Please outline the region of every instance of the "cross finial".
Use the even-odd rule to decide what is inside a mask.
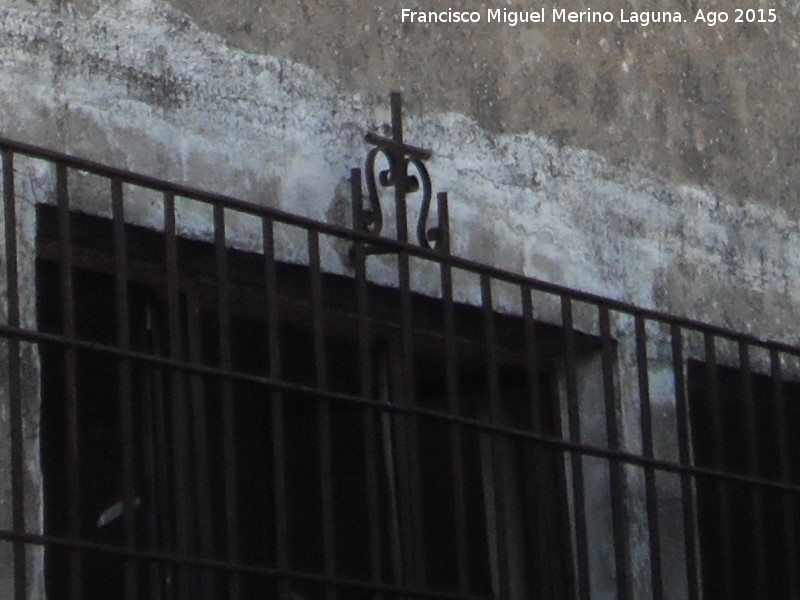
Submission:
[[[400,92],[392,92],[390,96],[391,118],[392,136],[394,141],[402,146],[403,141],[402,118],[402,100]]]
[[[378,135],[372,132],[368,132],[365,136],[365,140],[371,144],[376,146],[385,151],[392,157],[426,160],[431,157],[431,150],[403,143],[402,118],[402,105],[401,94],[398,92],[392,92],[390,97],[391,109],[391,119],[392,137],[390,138]]]
[[[354,222],[360,228],[376,235],[380,235],[384,219],[377,185],[394,188],[396,225],[395,229],[398,241],[408,242],[408,232],[406,195],[419,193],[420,205],[416,231],[418,241],[423,247],[440,250],[445,248],[449,239],[446,222],[446,194],[437,195],[437,212],[440,217],[434,227],[429,227],[428,219],[432,195],[431,180],[424,162],[431,157],[431,150],[405,143],[403,137],[402,108],[401,93],[392,91],[390,98],[391,116],[391,137],[385,137],[369,131],[365,136],[366,141],[374,146],[367,154],[366,165],[366,178],[368,207],[363,207],[360,191],[360,170],[352,173],[354,184],[359,190],[353,193],[354,211]],[[376,159],[382,153],[389,167],[376,174]],[[382,252],[376,248],[366,248],[368,254]]]

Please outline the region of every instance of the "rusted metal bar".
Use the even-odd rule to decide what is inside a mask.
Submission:
[[[81,525],[80,508],[82,501],[80,480],[81,470],[79,449],[80,429],[78,410],[77,375],[77,354],[75,348],[63,347],[64,365],[64,385],[66,412],[67,467],[73,475],[69,480],[67,504],[68,518],[68,528],[72,536],[80,537]],[[68,170],[62,165],[56,165],[56,200],[58,215],[58,240],[62,253],[60,265],[60,280],[62,315],[62,332],[67,339],[75,339],[76,335],[74,290],[73,289],[73,264],[68,185]],[[70,593],[73,599],[81,598],[83,593],[83,577],[82,556],[77,552],[71,552],[70,557]]]
[[[621,600],[630,598],[632,592],[630,584],[629,561],[626,527],[627,520],[623,500],[626,494],[623,468],[621,462],[612,460],[609,465],[611,506],[617,592],[617,597]],[[610,449],[620,450],[620,439],[617,418],[617,404],[614,379],[614,352],[610,327],[610,316],[608,308],[601,304],[598,308],[598,315],[601,340],[601,353],[603,388],[607,442]]]
[[[679,462],[682,466],[691,464],[689,415],[686,394],[685,362],[682,329],[675,324],[670,327],[670,335],[672,355],[672,367],[677,423],[677,433]],[[695,491],[692,478],[689,473],[683,472],[681,478],[681,493],[683,513],[683,528],[688,594],[689,600],[698,600],[700,596],[700,587],[699,567],[696,538],[697,534],[697,524],[695,500]]]
[[[403,548],[404,564],[409,580],[420,586],[425,577],[425,553],[421,498],[420,463],[416,416],[412,414],[396,421],[397,443],[400,455],[398,469],[401,479],[399,489],[401,496],[401,521],[405,539],[412,541]],[[400,308],[400,354],[395,353],[389,360],[398,366],[392,373],[401,375],[392,382],[395,400],[405,406],[416,406],[414,336],[410,276],[410,257],[408,252],[402,250],[397,257],[397,265]],[[395,198],[397,235],[399,240],[407,242],[406,179],[401,175],[395,183]],[[393,101],[392,110],[393,124],[399,117],[399,106]]]
[[[326,576],[334,577],[336,569],[334,518],[333,480],[331,454],[331,419],[329,403],[323,400],[317,406],[319,460],[320,466],[320,492],[322,507],[322,534],[321,538],[323,558],[323,571]],[[319,233],[311,228],[308,232],[308,250],[311,288],[310,292],[312,308],[312,322],[314,346],[316,386],[322,390],[328,390],[328,374],[326,348],[324,304],[322,285],[322,278],[320,258]],[[325,590],[325,599],[332,600],[337,597],[337,590],[329,585]]]
[[[286,457],[284,427],[284,395],[281,389],[271,389],[270,397],[272,464],[274,487],[274,504],[276,563],[278,570],[289,570],[288,507],[288,498],[286,477]],[[274,221],[265,217],[262,221],[262,230],[264,265],[264,279],[266,295],[266,332],[268,348],[268,371],[272,379],[280,380],[282,375],[282,361],[280,339],[280,316],[278,306],[278,297],[274,239]],[[278,578],[278,600],[290,600],[290,580],[286,578]]]
[[[532,288],[522,285],[520,291],[525,343],[525,359],[527,382],[527,395],[524,399],[530,416],[528,425],[532,431],[541,434],[550,433],[550,424],[545,422],[546,408],[542,405],[550,400],[540,393],[542,367],[532,303]],[[537,510],[528,517],[535,521],[537,536],[534,543],[536,547],[536,565],[534,569],[537,584],[543,587],[540,593],[547,593],[544,583],[552,579],[558,569],[557,565],[564,556],[572,554],[566,550],[572,546],[569,542],[570,534],[567,519],[560,518],[555,526],[562,538],[563,545],[557,549],[553,548],[546,534],[554,525],[551,521],[551,515],[543,510]],[[547,465],[552,461],[547,456],[554,456],[544,444],[533,443],[529,454],[532,464],[523,466],[533,471],[535,492],[538,497],[545,491],[540,489],[540,482],[545,481]],[[575,586],[573,568],[565,569],[569,575],[568,590],[563,590],[559,584],[554,584],[549,592],[564,594],[568,597],[575,598]],[[566,482],[556,481],[556,485]],[[566,484],[562,489],[566,492]],[[551,405],[558,402],[550,401]]]
[[[176,527],[171,513],[174,508],[174,499],[171,493],[173,484],[171,476],[169,429],[167,414],[168,396],[165,381],[165,373],[180,371],[174,367],[160,368],[156,364],[134,359],[133,364],[156,368],[148,369],[144,406],[145,423],[151,431],[149,437],[146,433],[145,458],[148,462],[146,474],[152,482],[152,506],[148,507],[148,540],[151,548],[170,553],[176,552]],[[145,306],[145,339],[146,355],[157,357],[167,356],[165,334],[155,322],[158,318],[156,307],[147,302]],[[153,596],[175,596],[174,566],[169,564],[151,564],[149,576]],[[166,243],[163,250],[166,257]]]
[[[653,430],[647,349],[647,337],[645,320],[638,315],[635,320],[635,332],[636,358],[640,412],[640,418],[643,452],[644,456],[651,458],[654,456],[653,441]],[[661,539],[659,523],[658,494],[655,469],[650,468],[644,468],[645,482],[646,504],[648,527],[650,578],[653,600],[663,600],[663,589],[661,555]]]
[[[243,201],[234,197],[213,193],[200,189],[114,167],[36,146],[0,137],[0,150],[37,158],[72,169],[84,171],[106,178],[116,178],[121,181],[160,192],[170,192],[177,196],[212,205],[216,205],[246,215],[270,218],[275,221],[305,229],[316,228],[319,233],[353,241],[361,240],[369,244],[375,243],[394,253],[404,250],[411,256],[437,262],[439,255],[438,250],[385,237],[378,237],[367,232],[363,229],[353,229],[319,221],[266,206]],[[800,349],[790,344],[765,340],[753,335],[660,311],[642,308],[632,304],[529,277],[458,256],[451,256],[450,261],[454,268],[477,274],[484,273],[496,280],[518,285],[527,284],[536,290],[560,296],[565,295],[576,301],[592,304],[604,304],[611,310],[631,315],[637,315],[669,325],[677,325],[684,329],[710,333],[720,338],[745,341],[755,347],[770,348],[793,355],[800,355]]]
[[[378,449],[376,418],[380,413],[366,406],[362,411],[363,441],[367,492],[366,499],[369,534],[369,558],[370,581],[374,584],[380,584],[384,579],[381,540],[382,527],[380,523]],[[368,401],[374,398],[373,366],[374,360],[370,331],[368,289],[365,246],[363,242],[355,241],[353,248],[357,326],[360,397]],[[365,227],[363,220],[361,182],[362,178],[360,169],[354,168],[350,173],[353,227],[359,230]],[[372,596],[373,600],[379,600],[383,596],[376,590]]]
[[[506,476],[501,449],[505,436],[495,435],[489,439],[492,468],[490,478],[495,504],[486,508],[494,514],[495,541],[497,556],[497,571],[498,597],[502,600],[511,599],[511,577],[509,569],[508,526],[506,498],[508,491],[505,482]],[[486,348],[485,358],[488,398],[489,422],[497,424],[502,422],[502,411],[497,366],[496,348],[497,344],[494,320],[491,279],[487,276],[482,276],[480,282],[483,325]]]
[[[10,337],[8,341],[8,376],[11,466],[12,501],[11,512],[13,531],[20,533],[26,532],[25,497],[26,487],[24,481],[25,450],[23,440],[23,416],[21,376],[20,343],[18,338]],[[3,174],[4,220],[8,326],[14,328],[20,327],[20,308],[17,245],[17,223],[13,155],[11,151],[3,149]],[[16,539],[13,548],[14,600],[25,600],[27,586],[26,545]]]
[[[445,371],[447,402],[447,410],[454,415],[460,414],[458,371],[458,362],[452,276],[452,269],[447,259],[450,253],[449,240],[449,218],[446,193],[441,193],[437,196],[442,234],[442,251],[445,255],[440,263],[440,283],[442,295]],[[456,573],[458,590],[463,593],[468,591],[469,585],[468,545],[465,495],[467,491],[465,484],[465,469],[462,444],[462,430],[457,424],[449,427],[450,445],[453,476],[453,514],[456,549]]]
[[[229,559],[233,562],[238,562],[240,554],[239,545],[240,522],[238,512],[238,494],[237,483],[238,479],[236,453],[236,438],[232,381],[226,379],[222,381],[223,460],[225,467],[224,475],[227,552]],[[217,291],[217,315],[219,334],[220,368],[225,371],[232,371],[232,359],[230,313],[228,283],[228,270],[225,213],[225,208],[219,204],[214,204],[214,236]],[[240,577],[234,572],[229,579],[228,593],[231,600],[238,600],[240,596]]]
[[[792,467],[790,437],[787,424],[786,401],[780,354],[774,350],[770,352],[770,370],[773,398],[775,405],[775,422],[779,461],[779,469],[781,481],[792,484]],[[785,564],[784,572],[787,578],[787,586],[790,600],[798,600],[800,596],[800,574],[796,568],[798,563],[797,532],[797,516],[798,494],[783,493],[782,498],[782,518],[785,534]]]
[[[132,365],[129,359],[121,358],[118,362],[118,384],[117,389],[120,410],[119,414],[121,438],[122,469],[121,480],[123,511],[124,545],[131,548],[136,547],[136,504],[133,414],[131,391],[132,381]],[[112,216],[114,237],[115,277],[115,306],[117,326],[117,345],[122,351],[131,349],[131,339],[129,311],[127,249],[125,230],[122,182],[118,179],[111,179]],[[125,599],[135,600],[138,596],[137,563],[126,559],[124,568],[125,572]]]
[[[719,387],[719,375],[717,363],[715,336],[707,332],[704,336],[706,379],[706,390],[711,413],[712,435],[714,448],[713,453],[714,467],[725,470],[725,440],[722,416],[722,400]],[[716,592],[728,598],[733,597],[733,561],[731,553],[731,546],[729,500],[729,483],[723,480],[716,480],[716,498],[717,502],[716,511],[720,546],[719,550],[721,565],[721,581],[716,582],[721,588]]]
[[[168,373],[172,419],[173,492],[175,517],[176,549],[178,553],[190,555],[190,522],[191,514],[189,494],[192,487],[189,476],[190,471],[188,418],[185,383],[185,373],[173,370]],[[184,360],[184,336],[181,315],[176,224],[175,197],[167,191],[164,195],[164,218],[166,261],[167,323],[170,356],[179,361]],[[180,569],[176,577],[178,598],[187,599],[191,596],[190,585],[190,575],[186,569]]]
[[[749,346],[744,342],[739,342],[738,347],[741,390],[741,399],[744,406],[745,436],[743,442],[746,446],[747,464],[743,466],[744,470],[754,476],[758,476],[760,472],[759,463],[759,442],[757,428],[755,399],[753,391],[753,377]],[[752,506],[752,551],[754,556],[755,570],[755,593],[762,594],[768,590],[766,543],[764,536],[763,496],[761,488],[753,487],[747,490]]]
[[[590,600],[590,582],[585,495],[583,468],[583,453],[574,451],[570,457],[572,472],[574,514],[574,527],[578,592],[579,600]],[[571,442],[582,446],[581,439],[580,410],[577,388],[577,376],[575,334],[573,325],[572,302],[568,296],[561,296],[561,306],[562,328],[564,335],[564,364],[569,436]]]
[[[289,570],[281,570],[270,566],[245,564],[217,559],[205,559],[164,552],[156,552],[144,550],[130,550],[119,546],[47,535],[19,532],[0,528],[0,540],[17,542],[23,545],[35,545],[58,548],[74,549],[86,553],[102,554],[107,557],[121,559],[128,558],[140,561],[195,568],[213,571],[230,576],[234,574],[238,576],[248,574],[258,576],[266,580],[283,579],[290,581],[332,585],[342,589],[352,590],[358,592],[379,592],[391,598],[419,598],[423,600],[493,600],[489,597],[476,595],[434,590],[407,585],[375,584],[358,579],[339,578],[331,579],[319,574]]]
[[[42,343],[104,353],[110,356],[124,356],[141,363],[171,369],[179,369],[188,373],[264,386],[265,389],[296,393],[311,398],[318,396],[346,404],[375,407],[388,413],[414,415],[444,423],[456,423],[468,428],[489,433],[495,432],[518,439],[527,439],[548,445],[561,451],[609,460],[614,460],[641,467],[648,466],[665,472],[722,480],[800,495],[800,485],[734,473],[726,470],[695,466],[690,462],[684,463],[658,459],[651,459],[636,453],[611,450],[589,444],[577,443],[559,436],[541,435],[521,428],[497,426],[485,421],[451,414],[416,406],[384,405],[376,401],[340,392],[321,392],[311,387],[277,379],[174,360],[141,352],[122,352],[114,346],[66,338],[62,336],[0,325],[0,337],[13,338],[36,344]]]
[[[207,433],[208,420],[206,414],[206,391],[203,378],[197,375],[191,375],[190,383],[191,395],[191,410],[194,433],[195,485],[197,500],[197,513],[199,549],[199,556],[203,558],[214,558],[214,523],[212,507],[212,488],[208,438]],[[200,312],[200,304],[196,294],[189,294],[187,298],[187,328],[188,358],[192,364],[202,364],[202,354]],[[215,573],[204,570],[200,574],[200,597],[204,600],[211,600],[216,597],[216,580]]]

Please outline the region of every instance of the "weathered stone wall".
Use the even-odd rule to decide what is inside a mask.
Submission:
[[[242,3],[197,4],[142,1],[68,4],[5,2],[0,16],[2,74],[0,128],[6,136],[48,145],[122,166],[327,219],[339,180],[363,158],[362,132],[387,121],[387,93],[391,88],[405,91],[408,138],[435,149],[431,169],[437,188],[451,191],[458,251],[480,260],[615,297],[792,340],[783,326],[795,311],[796,188],[793,112],[796,25],[787,7],[776,6],[781,22],[769,25],[560,25],[400,25],[398,4],[374,7],[342,1],[340,12],[311,2],[272,6]]]
[[[438,2],[418,6],[394,0],[374,5],[353,0],[337,2],[336,8],[325,2],[262,3],[252,0],[197,2],[178,0],[171,3],[204,29],[220,35],[223,41],[255,55],[270,55],[300,62],[333,79],[342,90],[384,96],[387,88],[402,87],[424,112],[455,111],[472,117],[484,128],[495,133],[533,131],[559,145],[592,149],[618,163],[637,163],[683,181],[711,185],[739,198],[792,208],[796,204],[799,172],[789,157],[798,151],[798,120],[791,101],[797,93],[797,7],[790,2],[742,4],[741,8],[775,8],[779,22],[772,24],[722,24],[712,27],[702,23],[642,26],[636,23],[507,25],[492,23],[423,25],[399,22],[401,8],[447,10],[448,3]],[[590,7],[612,12],[650,10],[680,11],[684,18],[693,20],[698,9],[731,11],[739,5],[722,2],[704,5],[673,0],[652,7],[647,3],[610,0]],[[150,1],[101,3],[94,0],[74,2],[78,18],[89,18],[108,6],[147,5]],[[474,1],[455,7],[484,12],[496,4]],[[504,7],[510,10],[537,9],[538,5],[515,2]],[[586,9],[585,4],[556,4],[572,10]]]
[[[791,104],[797,92],[797,7],[790,2],[737,4],[727,2],[701,3],[673,0],[657,3],[615,0],[598,3],[544,3],[547,19],[553,5],[577,11],[589,8],[617,13],[651,10],[680,11],[684,18],[694,20],[697,9],[731,11],[735,8],[775,8],[781,23],[752,25],[729,23],[712,27],[702,23],[642,26],[636,23],[503,25],[486,22],[486,9],[536,10],[539,3],[460,2],[452,8],[480,11],[484,21],[477,25],[422,25],[400,22],[401,9],[446,10],[452,2],[414,3],[392,0],[375,5],[352,0],[338,3],[340,10],[331,10],[329,3],[311,1],[263,4],[252,0],[216,0],[210,3],[176,0],[173,5],[235,46],[257,54],[270,53],[309,64],[353,91],[383,94],[388,86],[404,87],[426,111],[456,111],[473,117],[484,129],[499,133],[533,131],[558,145],[591,149],[618,163],[638,163],[679,180],[714,186],[736,197],[789,207],[796,204],[799,172],[788,157],[797,153],[799,121]]]
[[[529,275],[792,343],[799,338],[791,325],[800,321],[800,231],[798,213],[800,123],[793,107],[798,90],[797,7],[785,0],[775,2],[778,23],[710,26],[698,23],[641,26],[636,24],[428,25],[400,23],[399,14],[403,3],[319,2],[260,3],[250,0],[202,2],[147,0],[65,2],[0,0],[0,135],[42,145],[328,221],[347,224],[341,189],[349,168],[362,162],[365,151],[363,132],[388,122],[388,91],[404,91],[407,140],[434,149],[429,165],[436,188],[450,192],[455,253]],[[665,453],[674,448],[671,383],[654,384]],[[636,450],[637,390],[620,386],[621,421],[629,426],[624,445]],[[88,182],[75,200],[88,210],[106,198]],[[601,10],[649,10],[645,3],[608,0]],[[680,11],[690,21],[698,7],[668,0],[658,10]],[[347,271],[345,256],[332,252],[325,257],[328,270]],[[615,324],[615,335],[629,351],[630,324]],[[460,299],[478,298],[479,291],[466,285],[456,290]],[[621,381],[631,373],[630,352],[620,359]],[[669,363],[656,347],[654,370]],[[484,12],[491,5],[475,1],[466,8]],[[498,299],[502,308],[515,311],[514,300]],[[421,290],[432,286],[421,273],[416,283]],[[47,201],[46,189],[41,197],[31,191],[30,202]],[[735,6],[719,3],[733,18]]]

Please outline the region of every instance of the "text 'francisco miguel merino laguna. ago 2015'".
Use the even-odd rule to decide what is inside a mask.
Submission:
[[[420,11],[403,8],[400,13],[401,22],[410,23],[433,24],[437,23],[474,24],[483,22],[504,24],[512,27],[522,24],[549,23],[633,23],[643,25],[694,22],[713,26],[718,23],[728,21],[728,14],[698,10],[693,18],[686,19],[680,11],[632,11],[621,9],[617,12],[602,10],[585,9],[577,11],[554,7],[548,9],[541,7],[534,10],[511,10],[506,8],[486,9],[485,12],[448,9],[443,11]],[[771,23],[777,20],[774,9],[766,9],[750,10],[736,9],[737,15],[741,12],[741,20],[737,17],[736,22],[748,22]],[[749,19],[749,12],[761,13],[758,18]]]

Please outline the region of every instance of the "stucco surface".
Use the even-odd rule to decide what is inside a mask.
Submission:
[[[760,160],[793,134],[791,101],[780,99],[797,82],[780,71],[794,68],[790,22],[733,36],[737,30],[682,24],[675,40],[654,27],[616,32],[618,43],[596,39],[608,26],[543,29],[479,25],[469,30],[431,26],[428,36],[396,24],[395,6],[385,5],[380,19],[371,7],[342,2],[342,12],[290,2],[249,11],[235,2],[228,9],[140,1],[99,6],[7,3],[0,13],[0,127],[4,135],[62,149],[102,161],[327,220],[346,220],[337,191],[351,166],[361,164],[366,148],[361,134],[388,121],[388,90],[400,88],[405,92],[407,139],[434,149],[430,167],[436,188],[450,190],[457,253],[552,281],[790,341],[797,337],[783,329],[797,311],[798,237],[794,203],[783,203],[792,181],[795,154]],[[701,184],[675,147],[688,120],[681,118],[658,135],[655,118],[599,123],[581,90],[591,80],[620,88],[623,78],[631,87],[614,105],[615,120],[654,101],[671,106],[664,115],[718,114],[719,86],[738,86],[741,120],[727,126],[738,142],[729,145]],[[575,105],[569,109],[557,89],[536,83],[547,72],[569,72],[568,59],[587,68],[573,80]],[[507,71],[499,80],[488,72],[521,67],[535,54],[515,46],[542,37],[533,80]],[[725,78],[712,65],[738,57],[773,66]],[[425,61],[406,54],[424,51],[428,44],[461,49],[449,63],[430,48]],[[771,184],[752,194],[734,179],[768,178]],[[472,78],[488,85],[485,97],[470,92]],[[773,126],[769,141],[750,145],[748,135],[763,135]],[[567,137],[555,135],[559,122],[576,130]],[[695,128],[692,139],[709,142],[716,138]],[[759,109],[763,117],[753,129],[744,123]],[[686,98],[686,77],[696,77],[693,96]],[[253,24],[232,29],[233,14]],[[675,67],[673,87],[659,87]],[[736,177],[720,166],[730,159]],[[537,102],[560,107],[539,110]],[[368,49],[382,47],[376,59]],[[505,62],[489,52],[504,52]],[[377,45],[373,36],[389,36]],[[670,52],[677,43],[684,54]],[[487,71],[474,66],[483,59]]]
[[[636,23],[590,24],[520,24],[515,27],[485,22],[486,9],[537,10],[537,3],[458,2],[453,8],[480,11],[485,21],[475,25],[449,24],[422,25],[400,22],[401,9],[447,10],[453,3],[393,0],[377,3],[352,0],[331,3],[311,0],[265,3],[253,0],[216,0],[200,3],[190,0],[174,0],[174,6],[233,45],[253,53],[280,56],[308,64],[352,91],[382,94],[389,88],[404,88],[425,111],[456,111],[470,116],[493,133],[533,131],[557,144],[591,149],[620,164],[638,163],[684,181],[711,185],[741,199],[795,208],[800,172],[793,158],[800,148],[800,122],[792,103],[798,92],[798,6],[792,2],[744,4],[726,1],[709,4],[672,0],[656,3],[620,0],[586,3],[544,3],[547,12],[555,5],[578,11],[588,8],[612,12],[617,17],[619,11],[676,11],[693,22],[697,9],[728,11],[733,22],[735,8],[775,8],[779,22],[771,24],[726,23],[712,27],[702,22],[642,26]],[[82,10],[89,15],[97,3],[87,3]]]

